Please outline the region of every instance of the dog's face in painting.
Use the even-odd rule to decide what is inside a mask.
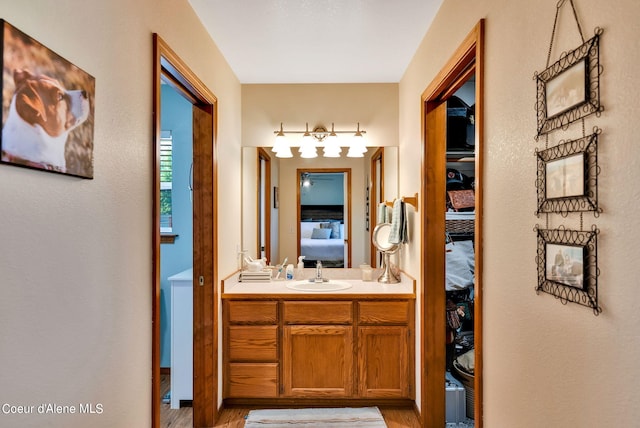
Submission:
[[[89,117],[90,107],[86,91],[65,89],[56,79],[43,75],[35,75],[26,70],[15,70],[13,74],[15,89],[10,108],[2,133],[2,158],[6,161],[28,164],[62,172],[66,172],[65,147],[70,131],[82,124]]]

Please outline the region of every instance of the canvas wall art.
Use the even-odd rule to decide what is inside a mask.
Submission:
[[[93,178],[94,118],[95,78],[5,21],[0,20],[2,27],[1,55],[3,68],[2,85],[2,132],[0,140],[1,156],[1,163],[71,175],[86,178]]]

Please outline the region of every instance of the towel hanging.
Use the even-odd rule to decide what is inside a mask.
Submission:
[[[407,230],[406,207],[404,201],[401,199],[396,199],[393,205],[391,223],[391,229],[389,237],[389,242],[393,244],[403,244],[407,243]]]
[[[391,208],[384,202],[382,202],[378,204],[377,216],[376,220],[377,224],[388,223],[392,222],[391,221]]]

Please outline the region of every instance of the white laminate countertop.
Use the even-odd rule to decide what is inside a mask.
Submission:
[[[415,296],[415,280],[402,272],[400,282],[395,284],[388,284],[376,282],[382,270],[374,269],[372,281],[361,281],[361,270],[356,268],[351,269],[325,268],[322,275],[330,280],[350,283],[353,287],[343,290],[321,291],[302,291],[288,288],[287,284],[311,278],[315,275],[315,268],[305,268],[302,277],[287,281],[282,279],[277,280],[273,279],[269,282],[239,282],[239,271],[222,280],[222,295],[239,294],[267,294],[317,296],[328,295],[406,295]]]

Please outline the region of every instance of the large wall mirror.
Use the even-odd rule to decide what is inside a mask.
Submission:
[[[314,181],[313,189],[322,189],[328,185],[342,187],[333,193],[344,195],[342,207],[350,207],[350,216],[343,210],[343,233],[347,240],[344,252],[345,256],[342,264],[337,260],[326,263],[327,267],[356,267],[365,262],[375,266],[378,255],[371,245],[371,234],[375,224],[375,205],[385,200],[391,201],[398,196],[398,147],[370,147],[363,158],[327,158],[303,159],[296,156],[286,159],[276,158],[269,147],[242,147],[242,249],[246,249],[253,258],[269,254],[268,261],[272,264],[280,264],[285,258],[294,265],[301,252],[301,235],[306,236],[301,227],[302,221],[313,222],[313,206],[301,209],[301,205],[321,205],[306,202],[307,191],[303,190],[302,173],[322,175],[309,176]],[[336,184],[331,180],[342,174],[342,184]],[[344,225],[347,216],[352,223]],[[340,202],[331,205],[340,206]]]
[[[297,199],[298,219],[298,242],[297,255],[304,257],[305,267],[313,267],[319,262],[325,267],[345,268],[351,266],[351,248],[350,244],[351,228],[351,168],[334,168],[326,169],[307,168],[297,170],[298,182],[298,195]]]

